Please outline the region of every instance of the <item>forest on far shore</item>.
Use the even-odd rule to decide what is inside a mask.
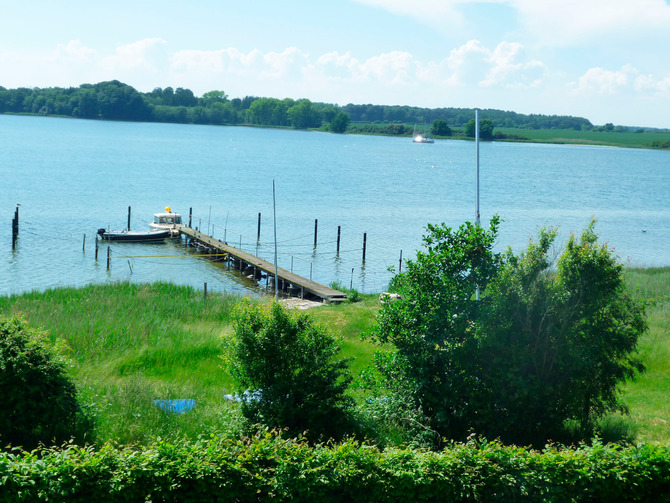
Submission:
[[[463,127],[474,117],[474,109],[445,107],[433,109],[398,105],[348,104],[344,106],[301,99],[297,100],[250,96],[231,99],[224,91],[212,90],[197,98],[190,89],[166,87],[143,93],[126,84],[114,80],[66,88],[26,88],[6,89],[0,85],[0,113],[50,115],[91,119],[224,125],[247,124],[302,129],[323,128],[343,133],[350,123],[369,123],[381,125],[404,124],[431,124],[436,120],[442,120],[452,127]],[[480,118],[490,120],[494,127],[533,129],[559,129],[590,130],[595,127],[589,120],[580,117],[531,114],[529,115],[493,109],[480,110]],[[387,134],[398,134],[398,128],[391,128]],[[607,124],[606,129],[626,128]]]

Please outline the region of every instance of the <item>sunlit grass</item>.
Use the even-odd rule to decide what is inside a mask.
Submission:
[[[637,290],[638,295],[645,299],[649,304],[647,311],[649,323],[649,331],[641,338],[639,349],[647,371],[625,387],[624,392],[625,401],[631,409],[631,415],[639,427],[638,440],[667,443],[670,439],[670,268],[666,268],[632,269],[627,272],[627,280],[629,287]]]
[[[25,313],[31,326],[42,326],[54,337],[64,338],[72,349],[72,374],[79,388],[81,400],[97,413],[97,441],[116,440],[122,443],[143,442],[156,435],[165,438],[196,437],[213,431],[233,434],[239,431],[241,421],[237,407],[223,397],[232,390],[232,381],[222,362],[222,335],[232,332],[231,314],[239,298],[215,293],[204,298],[203,293],[190,287],[161,283],[146,285],[118,283],[109,285],[94,285],[83,288],[65,288],[0,297],[0,315]],[[636,295],[647,300],[650,330],[642,337],[638,348],[648,370],[623,388],[623,398],[631,410],[631,418],[609,417],[603,421],[603,432],[617,430],[638,431],[637,440],[668,443],[670,436],[670,268],[627,270],[627,283]],[[360,302],[326,305],[310,310],[312,317],[341,340],[341,357],[350,358],[351,373],[356,377],[369,366],[379,346],[360,337],[375,326],[379,303],[377,295],[360,295]],[[197,407],[182,415],[166,413],[155,406],[152,401],[162,399],[195,399]]]

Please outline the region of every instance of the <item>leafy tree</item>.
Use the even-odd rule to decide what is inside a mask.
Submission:
[[[509,249],[503,254],[492,253],[499,222],[496,216],[487,231],[468,222],[455,231],[444,226],[428,226],[429,234],[423,238],[428,251],[418,251],[416,260],[407,263],[406,270],[394,280],[402,299],[382,306],[377,335],[382,342],[392,342],[398,351],[379,368],[387,377],[399,382],[393,386],[410,397],[428,419],[427,426],[450,438],[464,438],[470,430],[514,442],[543,444],[549,438],[558,439],[566,420],[578,421],[586,435],[596,419],[607,412],[627,410],[617,397],[617,386],[644,368],[634,354],[638,338],[646,328],[643,305],[631,297],[624,287],[623,268],[605,245],[598,245],[593,221],[577,240],[573,235],[555,265],[550,256],[556,230],[541,230],[537,242],[531,242],[525,252],[517,256]],[[477,288],[482,296],[476,301]]]
[[[313,106],[310,100],[302,99],[289,108],[288,108],[287,113],[291,126],[297,129],[304,129],[312,127],[319,127],[321,124],[321,116]]]
[[[493,124],[491,120],[487,119],[479,119],[479,135],[481,140],[493,140]],[[465,126],[465,136],[472,137],[474,138],[476,134],[475,127],[475,120],[471,119]]]
[[[432,129],[432,134],[440,136],[451,136],[453,131],[449,127],[446,121],[437,119],[433,122]]]
[[[209,108],[216,103],[220,103],[222,104],[228,102],[228,97],[224,91],[213,90],[203,94],[201,100],[204,106]]]
[[[332,132],[339,133],[344,133],[349,125],[350,124],[350,120],[347,114],[343,112],[339,112],[332,118],[329,124],[329,128]]]
[[[346,360],[336,359],[339,351],[335,338],[324,329],[316,325],[307,314],[290,312],[275,302],[269,309],[259,305],[243,304],[235,316],[234,336],[227,340],[227,360],[239,394],[242,399],[242,413],[253,422],[276,428],[287,428],[296,434],[308,430],[311,438],[342,436],[347,419],[347,411],[352,402],[345,393],[351,380]]]
[[[3,444],[19,445],[28,450],[36,447],[40,443],[60,443],[73,437],[82,441],[92,428],[91,419],[84,414],[77,400],[75,386],[66,374],[67,364],[61,342],[52,343],[46,333],[29,327],[25,319],[0,317],[0,406],[0,434]]]

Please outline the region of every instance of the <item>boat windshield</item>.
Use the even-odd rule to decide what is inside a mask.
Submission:
[[[180,215],[154,215],[154,223],[159,224],[164,224],[168,225],[175,224],[182,224],[182,219]]]

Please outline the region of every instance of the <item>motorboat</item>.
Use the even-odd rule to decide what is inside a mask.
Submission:
[[[153,216],[153,221],[148,224],[153,230],[168,230],[173,237],[178,236],[180,232],[178,227],[182,225],[182,218],[181,214],[172,212],[170,206],[166,207],[164,212],[156,213]]]
[[[109,231],[103,228],[99,228],[97,234],[104,240],[134,243],[153,243],[160,242],[172,237],[172,231],[169,229],[165,229],[142,231],[133,231],[129,230],[117,231]]]

